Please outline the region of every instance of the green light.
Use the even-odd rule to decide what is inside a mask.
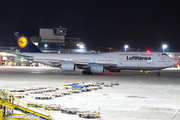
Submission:
[[[24,60],[24,57],[19,58],[22,60]]]
[[[23,62],[24,61],[24,57],[20,57],[20,61]]]

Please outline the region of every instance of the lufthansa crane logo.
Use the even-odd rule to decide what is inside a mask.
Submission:
[[[18,39],[18,43],[19,47],[23,48],[26,47],[27,43],[27,39],[25,37],[21,37]]]

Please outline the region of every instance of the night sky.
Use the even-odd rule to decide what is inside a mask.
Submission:
[[[34,36],[39,36],[39,28],[49,28],[62,26],[63,27],[68,28],[67,37],[79,37],[86,44],[87,48],[91,49],[93,48],[97,49],[101,49],[101,47],[111,47],[123,50],[123,45],[128,44],[132,50],[139,48],[143,51],[149,49],[152,51],[162,51],[162,44],[168,44],[166,51],[176,52],[180,52],[180,1],[176,0],[127,0],[120,2],[121,0],[53,0],[3,0],[0,4],[0,46],[17,46],[13,33],[13,31],[22,31],[27,37]]]

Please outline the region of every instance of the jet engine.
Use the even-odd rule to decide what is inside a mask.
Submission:
[[[61,69],[64,71],[75,71],[76,69],[76,65],[73,63],[64,63],[61,65]]]
[[[92,73],[104,73],[104,66],[98,65],[94,66],[93,65],[90,69]]]

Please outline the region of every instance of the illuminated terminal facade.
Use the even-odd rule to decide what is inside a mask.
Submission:
[[[72,53],[81,52],[87,52],[84,43],[82,43],[81,38],[70,37],[66,37],[67,32],[67,28],[63,28],[62,27],[58,28],[40,28],[39,31],[39,36],[33,36],[28,38],[40,49],[44,52],[66,52],[64,53],[68,52]],[[82,46],[84,47],[81,47]]]

